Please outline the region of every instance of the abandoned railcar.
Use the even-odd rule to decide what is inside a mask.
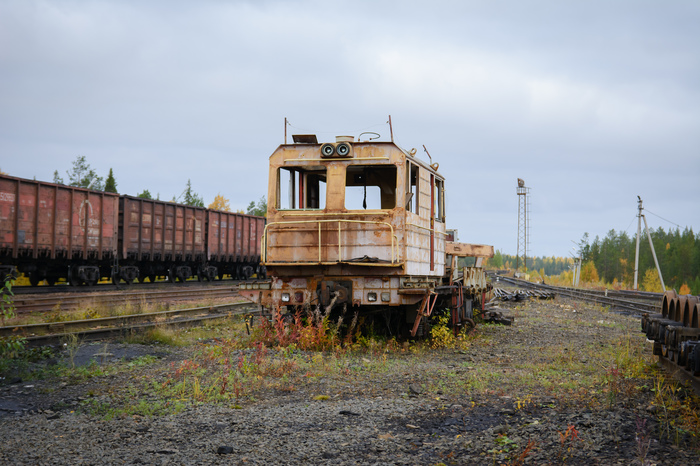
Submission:
[[[456,326],[469,322],[472,316],[472,301],[480,299],[489,286],[480,267],[482,259],[493,256],[493,246],[456,243],[449,236],[445,221],[445,178],[439,173],[437,164],[429,164],[415,156],[415,150],[405,151],[392,141],[357,141],[351,136],[337,137],[335,143],[319,143],[315,135],[295,135],[293,143],[280,145],[270,157],[267,220],[262,239],[262,261],[271,280],[241,285],[241,294],[272,312],[294,312],[299,309],[317,307],[382,316],[392,333],[410,333],[415,335],[425,331],[425,318],[436,309],[450,309],[452,323]],[[476,257],[472,267],[457,268],[457,257]]]

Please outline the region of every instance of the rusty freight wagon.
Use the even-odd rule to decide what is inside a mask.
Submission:
[[[61,277],[76,285],[81,283],[94,284],[102,277],[108,277],[117,254],[118,214],[119,195],[0,175],[0,273],[3,279],[16,270],[27,275],[34,286],[44,279],[51,285]]]
[[[205,231],[206,209],[157,200],[145,199],[123,195],[119,199],[119,244],[120,260],[116,277],[130,284],[137,278],[143,282],[147,278],[152,282],[159,276],[167,276],[172,281],[184,281],[196,274],[199,278],[207,277]]]
[[[415,335],[427,332],[427,318],[435,309],[448,310],[455,327],[471,321],[473,304],[489,286],[479,265],[483,258],[493,256],[493,246],[463,244],[449,241],[446,228],[445,181],[436,164],[429,164],[415,156],[415,149],[407,153],[392,141],[356,141],[354,137],[337,137],[335,143],[319,143],[315,135],[296,135],[292,144],[283,144],[270,156],[267,223],[263,236],[262,263],[271,277],[270,281],[241,285],[241,294],[277,314],[318,307],[337,313],[354,312],[381,317],[379,322],[394,334],[409,333]],[[465,256],[477,257],[474,267],[459,268],[456,258]]]
[[[264,268],[260,267],[261,249],[261,238],[265,224],[265,218],[237,213],[212,210],[207,210],[207,255],[208,271],[210,278],[217,276],[221,279],[224,274],[230,274],[233,278],[247,280],[254,272],[260,276],[265,274]]]

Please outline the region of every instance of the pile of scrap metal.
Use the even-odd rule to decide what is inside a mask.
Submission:
[[[511,325],[514,320],[514,317],[505,315],[503,313],[504,310],[499,308],[494,308],[488,309],[487,307],[482,314],[482,320],[487,323],[492,323],[506,325]]]
[[[555,293],[546,291],[532,290],[523,290],[517,289],[513,291],[506,290],[499,288],[493,288],[494,297],[502,301],[521,301],[529,298],[546,299],[554,299]]]

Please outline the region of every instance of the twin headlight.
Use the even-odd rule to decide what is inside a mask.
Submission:
[[[321,158],[330,158],[337,157],[339,158],[352,157],[352,148],[349,144],[345,142],[341,142],[336,144],[326,143],[321,146]]]

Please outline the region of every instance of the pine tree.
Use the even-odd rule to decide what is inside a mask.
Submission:
[[[184,196],[184,200],[183,202],[185,205],[199,207],[204,207],[204,203],[202,198],[196,193],[192,190],[191,181],[192,180],[188,179],[186,189],[183,194]]]
[[[113,193],[117,193],[117,184],[113,174],[113,169],[111,168],[110,167],[108,176],[105,182],[104,192],[108,192]]]

